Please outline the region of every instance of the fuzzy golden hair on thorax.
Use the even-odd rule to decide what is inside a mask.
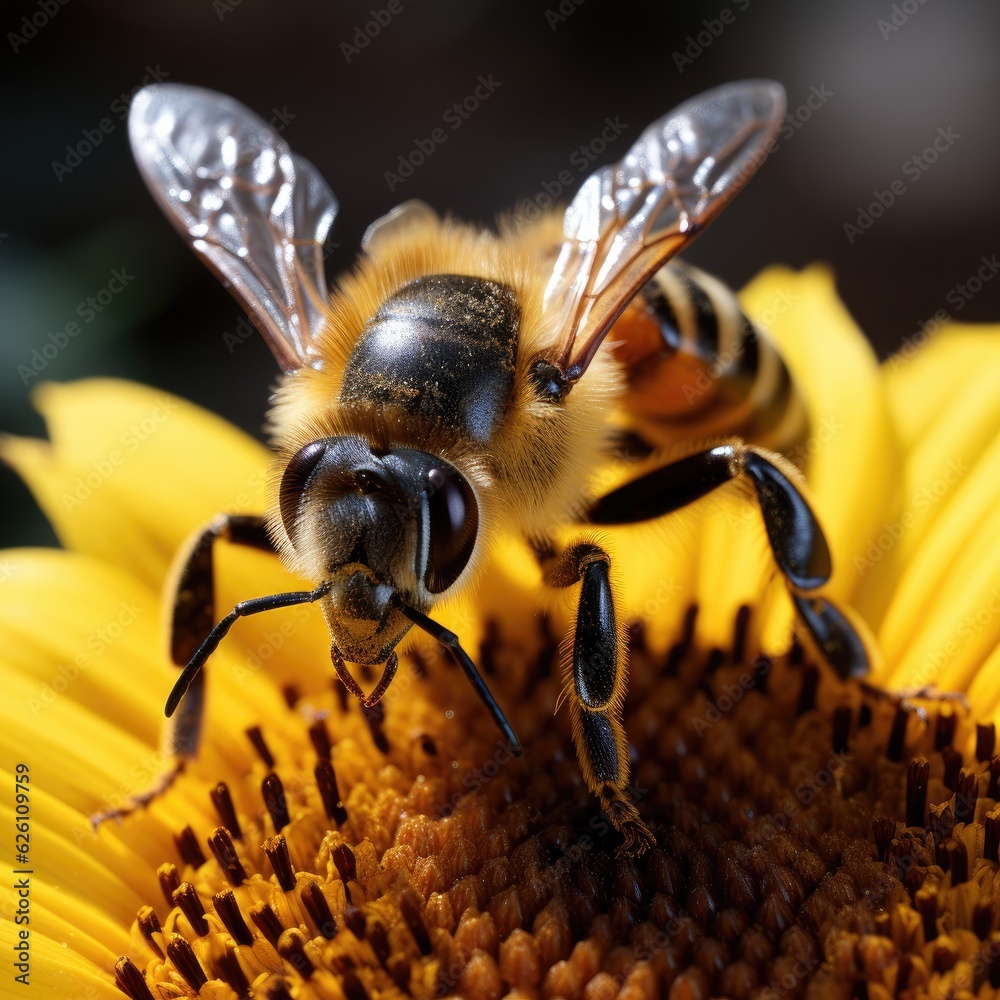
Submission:
[[[338,283],[329,303],[326,326],[316,339],[321,368],[305,367],[284,377],[269,418],[272,437],[280,455],[270,496],[276,497],[281,471],[291,455],[310,441],[343,434],[359,434],[383,447],[410,447],[440,455],[467,475],[482,502],[485,489],[493,493],[484,505],[496,512],[490,523],[495,531],[538,537],[572,517],[584,500],[587,473],[594,465],[608,438],[608,413],[621,389],[619,369],[609,352],[601,352],[572,394],[558,408],[539,398],[529,376],[532,361],[556,344],[560,335],[542,309],[543,293],[551,272],[553,225],[536,223],[525,229],[505,222],[500,235],[465,224],[425,217],[379,241]],[[345,365],[366,326],[390,297],[415,279],[432,275],[464,275],[497,281],[513,290],[519,313],[518,342],[513,391],[498,427],[485,446],[474,446],[442,428],[411,417],[396,420],[392,412],[345,405],[340,401]]]

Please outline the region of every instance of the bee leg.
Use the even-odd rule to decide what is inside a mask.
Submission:
[[[120,823],[126,817],[143,808],[166,792],[183,772],[189,760],[195,758],[200,737],[204,702],[204,672],[192,680],[182,706],[174,716],[166,720],[161,734],[160,750],[169,763],[150,787],[129,796],[123,805],[95,813],[90,816],[91,827],[95,830],[105,821],[112,820]]]
[[[264,518],[259,516],[235,515],[219,515],[192,540],[174,585],[174,602],[170,626],[170,656],[175,665],[182,667],[189,662],[215,625],[214,570],[214,543],[219,540],[258,549],[272,554],[276,552],[267,532]]]
[[[777,454],[734,440],[655,469],[596,500],[587,511],[587,519],[594,524],[625,524],[648,520],[677,510],[728,482],[744,476],[752,483],[775,559],[789,586],[799,616],[831,666],[844,678],[868,673],[870,661],[864,643],[844,613],[825,598],[811,593],[826,584],[832,571],[832,558],[822,528],[796,484],[797,476],[791,465]]]
[[[571,713],[573,739],[585,780],[624,839],[622,852],[639,856],[657,843],[626,791],[629,774],[628,742],[622,719],[627,680],[624,646],[617,621],[610,577],[610,557],[596,543],[580,542],[547,560],[544,570],[545,583],[558,589],[581,583],[580,597],[567,668],[565,696]]]
[[[182,668],[191,661],[215,624],[214,573],[213,544],[220,539],[274,553],[274,548],[267,534],[264,518],[258,516],[220,515],[193,538],[174,582],[174,602],[170,620],[169,653],[174,664]],[[190,761],[196,757],[200,743],[204,706],[205,671],[201,670],[192,680],[175,712],[166,720],[161,740],[161,750],[171,763],[151,788],[132,796],[123,807],[98,813],[90,818],[93,827],[108,819],[121,820],[168,790]]]
[[[865,644],[844,613],[823,596],[799,594],[792,590],[792,599],[800,617],[825,658],[842,679],[866,676],[870,671],[869,655]]]
[[[276,551],[268,535],[263,516],[219,515],[194,538],[180,567],[174,586],[174,601],[170,622],[169,652],[172,662],[180,668],[188,666],[216,625],[214,547],[219,540],[272,553]],[[165,749],[182,762],[195,758],[199,746],[204,702],[204,668],[192,681],[185,695],[170,718],[165,735]]]

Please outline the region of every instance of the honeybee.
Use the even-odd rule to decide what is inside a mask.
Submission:
[[[229,97],[189,86],[159,83],[137,94],[128,120],[132,147],[143,177],[167,216],[249,312],[284,371],[270,415],[280,468],[265,517],[223,516],[198,535],[180,570],[172,621],[171,656],[183,670],[166,704],[178,767],[197,752],[207,658],[239,616],[317,602],[330,629],[332,665],[343,684],[367,707],[378,703],[397,671],[397,645],[414,625],[447,646],[516,754],[521,748],[513,728],[458,638],[429,616],[438,601],[467,589],[501,534],[518,534],[532,546],[550,588],[579,587],[579,603],[564,667],[573,737],[585,779],[623,838],[622,850],[639,855],[656,841],[626,792],[629,764],[622,714],[627,672],[607,552],[589,536],[558,550],[554,532],[568,523],[613,525],[661,517],[742,476],[753,486],[774,557],[808,633],[842,676],[867,671],[866,648],[845,614],[817,593],[832,572],[829,549],[793,466],[778,453],[804,429],[803,409],[782,359],[721,282],[673,259],[717,216],[764,160],[784,115],[784,91],[773,81],[745,81],[703,93],[647,127],[621,162],[590,175],[563,214],[490,232],[442,219],[421,202],[406,202],[367,229],[358,266],[328,294],[322,250],[339,205],[321,175],[260,118]],[[313,590],[248,599],[215,622],[212,547],[220,539],[278,553],[289,569],[316,584]],[[606,454],[621,424],[653,451],[668,442],[713,438],[716,444],[644,472],[603,496],[588,495],[588,474]],[[365,694],[347,665],[384,666],[374,689]]]

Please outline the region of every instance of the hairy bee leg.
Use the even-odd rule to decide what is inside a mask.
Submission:
[[[241,515],[220,515],[204,528],[191,544],[176,581],[173,607],[170,626],[170,653],[172,661],[179,667],[186,666],[213,628],[216,620],[214,588],[215,582],[214,557],[214,544],[220,540],[277,554],[267,532],[264,517]]]
[[[629,771],[628,744],[622,718],[627,682],[627,671],[610,580],[610,557],[601,547],[589,542],[579,542],[549,561],[544,573],[545,583],[556,588],[567,588],[579,582],[581,586],[578,611],[568,658],[567,695],[571,717],[574,743],[585,779],[625,841],[622,847],[624,853],[638,856],[656,845],[655,837],[641,819],[635,806],[626,793]]]
[[[180,668],[186,667],[215,625],[214,574],[214,542],[221,540],[275,553],[262,517],[246,515],[220,515],[202,530],[191,542],[174,584],[174,601],[170,619],[169,649],[171,660]],[[166,792],[183,772],[188,762],[196,757],[200,743],[204,710],[204,671],[200,671],[189,683],[185,697],[172,715],[165,721],[160,748],[170,763],[149,789],[131,796],[126,804],[117,809],[103,811],[92,816],[91,824],[95,828],[108,819],[120,821]]]
[[[863,641],[841,610],[824,597],[796,594],[793,590],[792,599],[797,611],[823,655],[842,679],[866,676],[870,671],[870,662],[868,652]]]
[[[191,684],[180,710],[171,718],[166,720],[161,736],[161,750],[169,763],[151,786],[139,793],[132,794],[121,807],[106,810],[90,815],[91,828],[95,830],[105,821],[112,820],[119,822],[132,813],[144,808],[167,791],[184,771],[188,762],[196,756],[201,734],[204,697],[204,674],[199,674]]]
[[[169,649],[172,662],[182,669],[188,666],[216,625],[214,547],[219,540],[277,554],[267,532],[264,517],[252,515],[219,515],[194,538],[180,567],[174,586],[174,602],[170,619]],[[174,720],[167,735],[188,759],[196,756],[200,735],[203,698],[200,694],[178,712],[167,714]]]
[[[821,527],[798,488],[776,462],[782,462],[778,456],[735,442],[720,445],[658,468],[612,491],[594,502],[587,512],[587,519],[594,524],[624,524],[649,520],[680,509],[725,484],[744,475],[750,478],[760,505],[769,541],[779,567],[795,588],[806,591],[816,589],[827,582],[832,568],[829,550]]]
[[[754,487],[772,552],[788,583],[797,612],[824,656],[841,677],[860,676],[868,672],[869,658],[864,643],[845,615],[826,598],[808,593],[825,585],[832,571],[831,554],[821,527],[780,456],[737,442],[730,442],[695,454],[652,471],[616,489],[595,501],[586,513],[589,522],[599,524],[620,524],[640,522],[673,512],[741,476],[747,476]]]

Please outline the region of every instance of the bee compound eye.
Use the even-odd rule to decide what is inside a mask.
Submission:
[[[308,487],[309,481],[327,450],[327,442],[323,439],[306,444],[290,460],[283,474],[279,492],[279,508],[283,524],[288,535],[292,539],[303,497]]]
[[[478,507],[473,493],[468,483],[456,470],[448,467],[436,467],[429,470],[427,477],[427,499],[429,510],[429,544],[424,583],[430,593],[441,593],[453,584],[467,564],[473,550],[478,529]]]

